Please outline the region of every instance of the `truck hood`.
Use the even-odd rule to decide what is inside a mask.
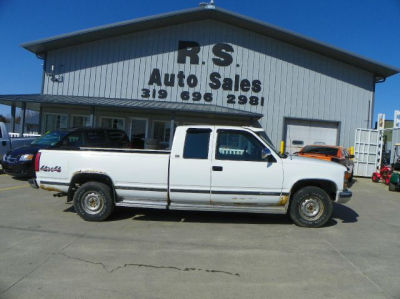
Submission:
[[[290,156],[287,158],[282,160],[283,164],[283,168],[285,175],[285,180],[284,184],[288,188],[294,184],[298,181],[310,179],[311,180],[325,180],[330,181],[335,183],[339,192],[343,189],[346,169],[346,167],[340,164],[328,161],[320,160],[311,158],[294,156]]]
[[[346,170],[346,167],[340,164],[333,162],[309,157],[293,156],[289,156],[286,160],[285,158],[285,163],[291,163],[299,165],[306,165],[311,166],[309,165],[320,167],[332,167],[337,169]]]

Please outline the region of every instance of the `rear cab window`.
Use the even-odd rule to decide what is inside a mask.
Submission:
[[[183,156],[184,159],[208,159],[209,148],[211,129],[188,129],[186,133]]]

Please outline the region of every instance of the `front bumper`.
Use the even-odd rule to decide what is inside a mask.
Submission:
[[[339,191],[337,192],[335,202],[340,203],[347,203],[352,197],[352,191],[348,189],[344,189],[343,191]]]

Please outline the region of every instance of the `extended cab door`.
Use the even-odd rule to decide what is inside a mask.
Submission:
[[[210,205],[210,199],[211,165],[211,147],[212,129],[208,128],[196,128],[178,127],[175,136],[170,159],[170,170],[169,187],[171,206],[173,208],[179,208],[179,206],[192,205]]]
[[[242,130],[220,129],[216,132],[216,145],[215,154],[212,159],[211,190],[211,203],[217,205],[250,206],[275,206],[280,204],[282,199],[283,169],[280,158],[271,156],[269,160],[263,160],[262,155],[262,151],[266,146],[254,135],[247,131]]]

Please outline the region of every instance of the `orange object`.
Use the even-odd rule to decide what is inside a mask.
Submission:
[[[349,154],[346,148],[339,146],[317,145],[307,145],[302,148],[297,154],[299,156],[318,159],[323,160],[330,161],[342,164],[347,168],[346,177],[347,181],[351,181],[353,176],[353,168],[354,164],[351,159],[355,157]]]

